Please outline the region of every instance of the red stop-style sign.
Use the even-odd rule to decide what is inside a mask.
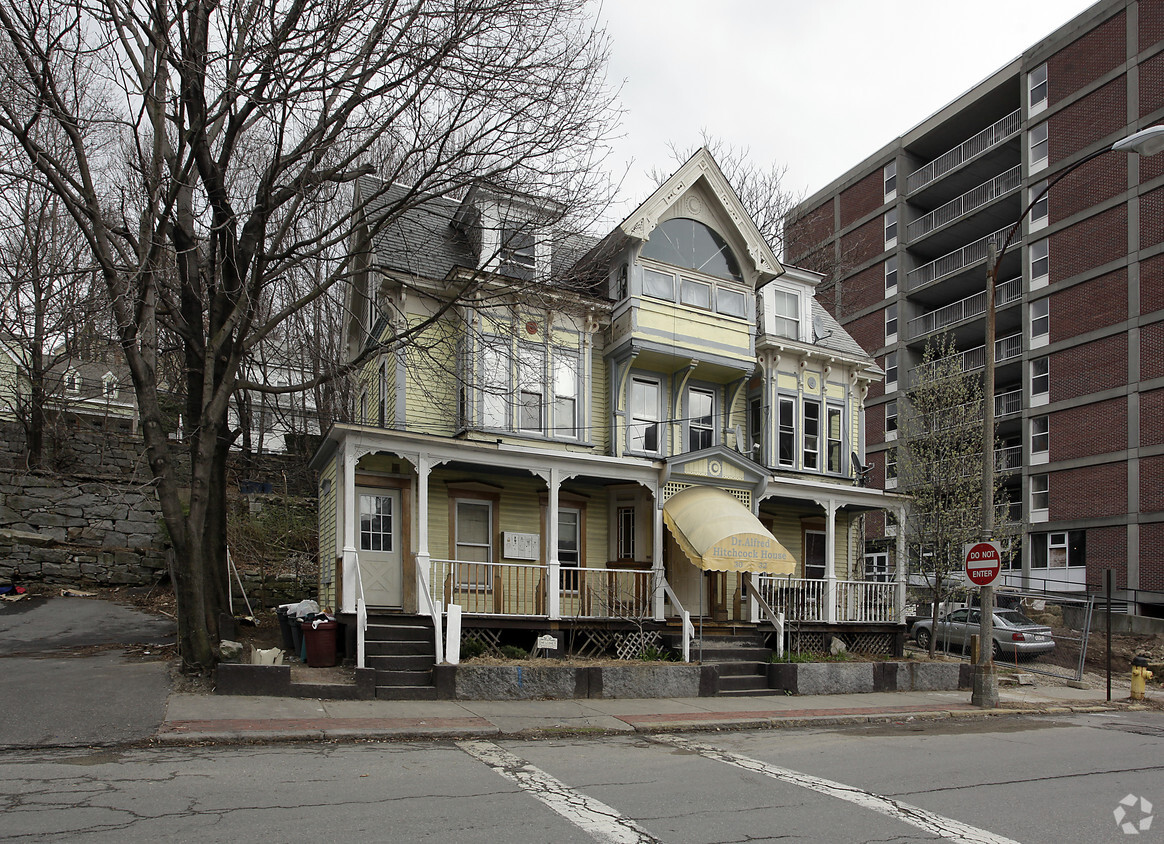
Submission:
[[[1001,570],[1001,548],[997,542],[978,542],[966,544],[965,549],[965,569],[968,579],[977,586],[985,586],[993,583]]]

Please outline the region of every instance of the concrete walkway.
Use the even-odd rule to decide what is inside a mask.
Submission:
[[[1105,703],[1105,690],[1049,686],[1008,688],[1000,691],[1000,709],[985,711],[971,705],[969,691],[876,693],[855,695],[573,700],[551,701],[340,701],[173,693],[156,739],[163,744],[232,743],[259,741],[454,738],[481,736],[544,736],[644,732],[687,729],[727,729],[840,724],[917,719],[966,718],[1035,713],[1050,714],[1126,707],[1126,689],[1117,694],[1125,700]]]

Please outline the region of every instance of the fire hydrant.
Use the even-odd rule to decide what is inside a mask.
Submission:
[[[1141,654],[1133,658],[1132,663],[1131,692],[1131,699],[1136,700],[1145,700],[1146,681],[1153,678],[1154,674],[1147,668],[1148,662],[1147,657]]]

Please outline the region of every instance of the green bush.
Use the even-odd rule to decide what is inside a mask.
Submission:
[[[463,641],[461,645],[461,659],[470,659],[481,656],[487,652],[488,648],[486,644],[480,640],[475,638],[468,638]]]
[[[528,659],[530,655],[527,651],[522,648],[512,645],[504,645],[500,647],[500,652],[503,657],[509,659]]]
[[[639,659],[643,661],[669,661],[673,660],[673,656],[669,651],[657,647],[653,645],[648,645],[640,652]]]

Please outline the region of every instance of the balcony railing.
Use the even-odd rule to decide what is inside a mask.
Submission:
[[[908,224],[907,229],[907,237],[911,241],[947,224],[1018,188],[1022,184],[1021,165],[1015,167],[972,189]]]
[[[1020,333],[997,339],[995,349],[995,360],[996,364],[1022,356],[1022,335]],[[969,372],[985,366],[985,345],[969,349],[954,356],[960,363],[962,372]],[[924,364],[917,366],[915,370],[915,377],[923,378],[931,376],[947,358],[943,358],[928,365]]]
[[[1006,415],[1021,412],[1022,408],[1022,390],[1021,389],[995,395],[995,414],[997,418]]]
[[[986,292],[982,291],[966,298],[918,316],[909,322],[909,338],[915,339],[961,321],[984,314],[986,309]],[[1021,277],[1017,277],[996,286],[996,307],[1001,307],[1022,298]]]
[[[812,579],[780,578],[761,575],[754,578],[755,588],[774,611],[784,613],[786,623],[805,622],[829,622],[829,581],[824,579]],[[896,584],[870,581],[836,580],[833,585],[834,616],[837,623],[896,623],[899,619],[896,603]]]
[[[996,471],[1007,471],[1022,468],[1022,445],[1012,445],[995,449],[995,465]]]
[[[957,272],[968,266],[985,259],[988,253],[988,244],[993,239],[996,244],[1001,247],[1011,226],[1007,226],[963,247],[910,271],[907,276],[907,283],[910,290]],[[1021,235],[1012,239],[1011,247],[1017,247],[1021,242]]]
[[[966,162],[1004,141],[1019,131],[1021,124],[1021,110],[1016,110],[989,127],[910,174],[907,180],[907,190],[911,193],[918,190]]]

